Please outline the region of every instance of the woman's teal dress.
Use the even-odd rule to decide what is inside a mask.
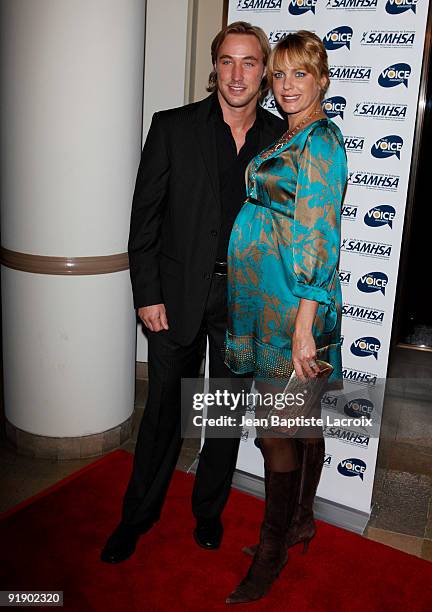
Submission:
[[[329,119],[320,119],[308,125],[288,140],[285,135],[250,161],[247,171],[247,199],[238,215],[231,234],[228,253],[228,324],[226,343],[225,363],[236,373],[248,373],[259,378],[283,378],[292,372],[291,349],[296,315],[301,298],[318,301],[319,305],[312,331],[317,347],[317,357],[331,363],[334,369],[330,380],[341,380],[341,291],[337,268],[339,260],[341,204],[347,180],[347,166],[342,134],[337,126]]]

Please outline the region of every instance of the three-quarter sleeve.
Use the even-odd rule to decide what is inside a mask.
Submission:
[[[296,191],[293,230],[293,265],[295,279],[293,293],[298,297],[316,301],[328,307],[324,332],[330,332],[336,324],[337,315],[333,296],[330,292],[337,269],[340,246],[340,231],[341,205],[347,177],[346,155],[342,144],[333,130],[327,126],[318,125],[309,133],[299,157],[298,179]]]

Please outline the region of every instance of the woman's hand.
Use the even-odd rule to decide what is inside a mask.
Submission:
[[[305,383],[307,378],[315,378],[319,370],[318,366],[315,361],[316,357],[316,345],[311,330],[298,330],[296,329],[293,336],[292,343],[292,358],[296,374],[301,381]]]

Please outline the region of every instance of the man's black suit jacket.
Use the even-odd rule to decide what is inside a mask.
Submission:
[[[219,192],[215,126],[211,119],[212,95],[202,101],[166,111],[155,113],[142,153],[133,199],[128,249],[130,270],[135,308],[161,303],[165,303],[171,337],[182,346],[192,342],[200,326],[212,277],[221,222],[221,208]],[[286,130],[286,123],[262,108],[257,108],[261,116],[258,152],[276,140]]]

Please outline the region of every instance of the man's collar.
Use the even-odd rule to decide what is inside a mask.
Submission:
[[[210,97],[211,100],[210,105],[210,115],[219,118],[224,122],[223,112],[220,104],[217,92],[216,90]],[[257,106],[256,117],[254,124],[254,126],[259,127],[263,126],[264,117],[266,112],[258,102]]]

